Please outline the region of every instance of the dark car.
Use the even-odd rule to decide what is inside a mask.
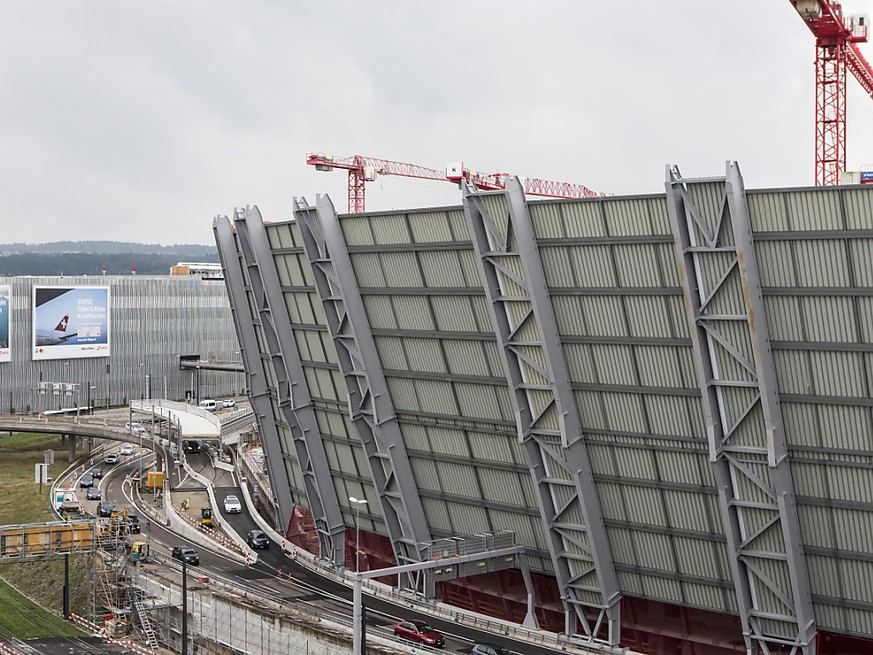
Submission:
[[[471,650],[471,655],[512,655],[511,651],[501,646],[489,643],[476,643]]]
[[[91,469],[90,473],[94,479],[97,479],[102,478],[103,474],[102,468],[96,466]]]
[[[195,565],[199,565],[199,557],[197,553],[193,548],[186,546],[174,546],[171,553],[171,557],[180,561],[184,561],[188,564]]]
[[[255,529],[248,532],[246,540],[250,547],[254,549],[264,549],[269,547],[270,541],[266,534],[262,530]]]
[[[404,621],[397,624],[394,628],[394,635],[398,637],[418,643],[422,643],[429,646],[440,648],[444,646],[445,640],[444,636],[435,630],[424,621]]]
[[[101,500],[101,493],[99,488],[93,486],[88,488],[86,496],[87,500]]]
[[[98,503],[96,511],[98,516],[103,517],[110,517],[114,509],[114,507],[112,503],[108,501],[102,501]]]
[[[83,474],[79,480],[79,484],[80,488],[88,488],[93,486],[94,481],[93,476],[89,473],[85,473],[87,474]]]
[[[184,440],[183,443],[183,449],[185,453],[197,453],[201,452],[201,446],[199,442],[191,440]]]
[[[128,524],[128,529],[131,534],[137,534],[141,533],[141,527],[140,520],[138,516],[133,514],[129,514],[127,518]]]

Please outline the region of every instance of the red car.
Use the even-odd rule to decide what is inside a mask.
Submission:
[[[397,624],[394,628],[394,635],[400,638],[438,648],[442,648],[445,643],[445,639],[443,635],[435,630],[423,621],[404,621]]]

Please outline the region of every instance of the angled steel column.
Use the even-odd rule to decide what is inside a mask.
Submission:
[[[515,408],[520,441],[525,447],[530,472],[539,494],[540,512],[564,606],[567,634],[577,634],[579,624],[586,637],[614,645],[620,643],[621,597],[581,423],[571,389],[569,374],[523,188],[517,177],[509,177],[504,194],[479,195],[470,185],[465,189],[464,206],[483,281],[488,296],[494,330],[500,345]],[[608,635],[601,636],[605,625]]]
[[[318,294],[324,308],[326,321],[335,347],[341,372],[346,382],[350,415],[360,435],[398,566],[421,561],[431,536],[411,467],[351,261],[334,207],[327,196],[319,196],[314,213],[304,200],[295,201],[294,213],[302,234],[304,248],[312,268]],[[423,581],[418,571],[401,575],[400,587],[418,590]],[[433,594],[430,584],[424,593]]]
[[[252,291],[276,377],[278,408],[290,428],[294,446],[303,476],[310,509],[313,515],[319,540],[320,557],[339,565],[344,564],[345,548],[345,527],[330,469],[302,366],[266,232],[259,210],[255,207],[246,209],[245,216],[236,218],[236,228],[244,260],[248,268]]]
[[[283,536],[287,531],[293,508],[291,489],[281,450],[278,432],[275,423],[264,364],[259,351],[254,325],[255,318],[251,310],[245,286],[241,256],[237,249],[232,226],[227,217],[219,216],[214,219],[213,229],[225,278],[233,317],[238,337],[246,375],[246,383],[252,407],[258,419],[262,444],[265,451],[269,477]]]
[[[747,652],[768,654],[778,646],[790,648],[790,654],[816,655],[817,634],[782,417],[777,390],[777,383],[743,182],[736,162],[728,162],[726,179],[683,179],[677,168],[667,168],[666,189],[678,265],[700,386],[712,464],[716,477],[725,532]]]

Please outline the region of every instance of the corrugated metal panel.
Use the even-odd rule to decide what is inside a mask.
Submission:
[[[650,450],[639,448],[614,448],[613,454],[616,462],[617,474],[618,476],[635,480],[638,479],[653,480],[657,479],[654,459]]]
[[[428,304],[428,300],[427,296],[392,296],[392,302],[397,320],[399,329],[404,330],[434,330],[436,326],[434,326],[431,313]]]
[[[806,287],[845,287],[851,284],[848,267],[846,246],[844,240],[830,239],[818,239],[814,240],[798,240],[793,245],[795,255],[799,262],[808,262],[816,265],[797,266],[798,276],[797,286]]]
[[[461,430],[438,426],[428,426],[425,430],[429,437],[430,449],[432,453],[442,453],[457,457],[469,457],[469,448],[465,432]]]
[[[869,468],[869,464],[865,464],[864,468],[831,466],[821,465],[829,482],[830,497],[836,500],[842,500],[869,503],[873,502],[873,469]]]
[[[649,432],[653,435],[700,437],[699,424],[691,421],[691,417],[700,412],[700,400],[696,398],[654,395],[641,396],[649,428]]]
[[[839,568],[836,560],[830,557],[824,557],[807,553],[806,558],[810,581],[810,590],[812,594],[829,596],[835,598],[839,598],[843,596],[842,592]]]
[[[686,491],[671,489],[666,489],[662,491],[665,501],[670,523],[674,528],[695,531],[704,534],[715,531],[720,534],[722,530],[722,526],[717,509],[713,512],[708,501],[713,501],[717,499],[712,495],[690,490]]]
[[[822,297],[805,298],[801,300],[801,307],[803,311],[803,321],[807,332],[805,340],[816,342],[856,342],[858,338],[854,317],[854,298],[846,296]]]
[[[417,399],[414,381],[409,379],[386,376],[386,379],[390,394],[395,409],[399,411],[410,411],[419,414],[422,410]]]
[[[585,315],[588,329],[587,333],[582,333],[582,336],[626,336],[624,314],[622,306],[622,298],[618,296],[583,296],[579,298],[581,308]]]
[[[762,287],[788,287],[795,286],[796,282],[795,275],[793,242],[781,241],[759,241],[754,244],[758,261],[759,273]]]
[[[388,286],[383,272],[379,255],[375,253],[352,252],[350,257],[358,285],[361,289],[365,289],[373,287],[380,288]]]
[[[602,204],[610,236],[624,236],[647,235],[651,232],[651,222],[649,216],[649,201],[645,198],[621,198]]]
[[[688,605],[702,608],[734,613],[736,612],[735,603],[732,606],[725,602],[725,598],[728,594],[733,595],[734,591],[729,591],[726,595],[725,591],[718,587],[683,581],[683,587],[685,594],[685,601]]]
[[[551,288],[571,288],[576,286],[573,263],[571,262],[570,254],[564,246],[555,247],[547,246],[540,246],[539,250],[546,278],[547,285]]]
[[[409,451],[417,450],[426,453],[431,451],[431,445],[428,436],[428,429],[423,426],[401,422],[400,427],[404,444]]]
[[[504,470],[490,469],[486,467],[478,467],[478,474],[481,481],[485,498],[497,502],[514,504],[524,508],[527,504],[519,478],[523,475],[529,477],[529,473],[525,472],[521,474]]]
[[[621,244],[613,247],[613,253],[615,258],[616,276],[621,287],[656,287],[661,286],[661,279],[660,268],[661,260],[658,256],[659,245],[639,244]]]
[[[767,322],[771,340],[797,341],[805,339],[804,326],[800,318],[802,314],[801,299],[796,297],[764,296],[764,302]]]
[[[649,575],[644,577],[643,583],[648,597],[660,599],[669,602],[680,603],[684,601],[684,595],[682,589],[682,583],[678,580]]]
[[[426,287],[454,287],[463,288],[468,286],[461,263],[458,251],[423,251],[418,253],[418,258],[424,278],[423,282]]]
[[[494,385],[455,383],[455,389],[460,410],[462,416],[499,420],[512,420],[512,415],[505,413],[497,395],[497,389]]]
[[[575,284],[581,288],[592,287],[609,287],[616,286],[616,279],[609,246],[605,245],[568,245],[567,250],[575,271]]]
[[[583,302],[581,297],[575,296],[552,296],[552,304],[556,318],[559,334],[563,336],[570,335],[585,335],[589,332],[586,323],[586,319],[583,309]],[[569,346],[565,343],[565,349]]]
[[[684,389],[698,389],[696,375],[693,366],[691,355],[688,348],[673,346],[654,346],[638,345],[633,347],[633,351],[636,357],[641,384],[645,386],[658,387],[668,387]]]
[[[667,521],[664,513],[659,490],[648,487],[637,487],[630,483],[624,486],[625,499],[630,522],[651,526],[666,527]]]
[[[824,396],[859,397],[867,397],[869,392],[867,386],[862,365],[861,355],[857,353],[837,352],[815,352],[810,352],[810,359],[813,372],[813,383],[816,394]]]
[[[407,217],[413,243],[448,242],[452,240],[452,235],[445,212],[430,211],[425,212],[408,212]]]
[[[801,403],[781,402],[784,429],[789,446],[815,446],[820,445],[820,432],[817,424],[815,408],[811,405]]]
[[[873,287],[873,239],[856,239],[849,242],[849,246],[852,259],[855,284],[860,287]],[[870,217],[867,217],[869,227]]]
[[[688,575],[708,578],[714,581],[730,581],[729,568],[723,568],[719,571],[719,566],[723,563],[718,552],[725,550],[724,544],[698,539],[692,539],[680,536],[673,536],[672,540],[678,562],[678,568],[681,573]]]
[[[842,204],[845,209],[846,223],[846,228],[850,230],[862,230],[871,228],[871,216],[873,216],[873,195],[866,189],[840,189],[842,197]]]
[[[433,380],[416,380],[415,387],[421,408],[423,412],[442,414],[453,416],[458,414],[459,409],[454,397],[451,383]]]
[[[657,461],[660,477],[663,481],[677,483],[702,486],[709,481],[708,477],[705,481],[701,473],[701,469],[709,466],[708,457],[708,452],[704,450],[690,451],[688,452],[671,452],[655,451],[654,455]]]
[[[345,243],[350,246],[367,245],[372,245],[374,241],[370,225],[370,220],[362,220],[358,217],[353,215],[347,215],[340,219],[340,224],[344,238]]]
[[[643,407],[639,396],[628,393],[601,393],[608,428],[613,430],[646,433],[646,425]],[[587,415],[583,420],[587,423]]]
[[[612,549],[613,558],[616,564],[629,564],[637,567],[637,563],[634,551],[634,547],[636,532],[619,527],[613,526],[607,526],[606,529]]]
[[[780,393],[795,394],[807,394],[810,390],[812,376],[809,366],[808,351],[786,350],[773,350],[773,356],[776,369]]]
[[[467,535],[481,534],[490,531],[488,527],[490,523],[486,510],[481,504],[470,504],[446,501],[446,506],[450,516],[456,534]]]
[[[761,232],[784,231],[791,229],[789,224],[785,205],[784,194],[769,192],[747,192],[746,196],[750,217],[753,232]]]
[[[617,571],[617,575],[620,589],[626,594],[641,597],[645,596],[642,578],[639,574],[633,572],[623,571]]]
[[[439,476],[442,481],[442,491],[454,495],[462,495],[472,499],[479,496],[479,486],[477,482],[476,469],[472,466],[465,465],[455,462],[437,462],[436,466],[439,471]]]
[[[600,475],[605,475],[612,476],[617,474],[612,457],[612,448],[606,445],[589,441],[587,446],[587,450],[591,465],[592,470],[595,476]]]
[[[454,534],[454,530],[449,516],[449,512],[443,500],[422,496],[421,501],[428,525],[433,533]]]
[[[784,195],[788,206],[792,230],[798,231],[815,230],[836,230],[842,227],[842,214],[839,207],[839,190],[833,189],[816,189],[812,191],[795,191]]]
[[[449,367],[449,371],[454,374],[487,376],[493,375],[485,355],[482,342],[476,341],[448,340],[443,342],[443,347]]]
[[[438,325],[437,329],[444,332],[479,332],[474,310],[469,297],[463,296],[431,296],[431,302]]]
[[[416,487],[420,490],[438,493],[444,491],[440,482],[440,476],[437,471],[437,463],[432,459],[424,459],[411,454],[409,459],[415,480]]]
[[[405,338],[403,342],[407,356],[409,370],[418,372],[447,373],[446,367],[439,341],[435,339],[411,338]],[[383,362],[383,367],[392,368],[387,365]]]
[[[467,434],[472,455],[477,460],[516,464],[521,464],[524,460],[520,446],[517,441],[517,436],[497,432],[493,433],[486,433],[469,431]]]
[[[562,214],[563,203],[539,202],[541,203],[530,203],[528,206],[535,233],[537,239],[548,238],[561,238],[566,236],[565,229],[565,223]]]
[[[586,237],[605,236],[603,221],[601,214],[601,206],[600,202],[582,201],[569,201],[562,204],[566,235],[570,237]]]
[[[846,608],[844,611],[845,618],[844,625],[839,626],[841,629],[850,631],[855,634],[869,637],[873,632],[873,611],[867,611],[856,608]]]
[[[840,559],[839,563],[845,587],[844,591],[846,599],[853,600],[859,602],[873,603],[873,562],[850,559]]]
[[[633,536],[638,565],[667,572],[676,572],[676,564],[674,560],[670,543],[670,536],[640,531],[631,532]]]
[[[602,430],[607,428],[606,418],[600,400],[600,394],[588,391],[574,391],[574,400],[582,422],[584,430]]]
[[[456,251],[464,276],[467,287],[478,289],[482,288],[482,284],[476,256],[472,249],[466,250]]]
[[[411,238],[406,222],[406,214],[392,214],[373,216],[369,219],[370,226],[374,236],[374,240],[376,244],[396,244],[401,243],[405,244],[410,242]]]
[[[622,493],[622,488],[620,484],[609,482],[598,482],[597,486],[602,508],[604,518],[621,521],[627,521],[624,499]]]
[[[680,293],[673,296],[653,296],[637,295],[624,297],[624,303],[627,311],[630,336],[639,337],[664,338],[688,338],[687,321],[682,315],[679,321],[683,301]]]
[[[633,352],[630,346],[611,344],[594,344],[589,347],[598,376],[592,380],[600,384],[621,385],[637,385],[637,380],[634,364]]]
[[[509,512],[492,509],[489,512],[494,530],[508,530],[516,533],[518,543],[531,544],[536,550],[547,552],[548,548],[547,542],[542,530],[539,518],[529,516],[516,512]],[[552,571],[551,562],[542,562],[546,566],[540,570]]]
[[[487,300],[484,295],[478,296],[472,296],[469,298],[476,322],[476,331],[482,333],[492,335],[493,331],[490,314],[488,310]]]
[[[384,295],[364,295],[362,298],[368,319],[368,322],[373,330],[386,329],[397,329],[398,326],[393,309],[392,300],[390,296]]]
[[[418,263],[416,252],[396,252],[392,251],[379,254],[386,285],[390,287],[411,287],[416,286],[421,287],[423,283]]]

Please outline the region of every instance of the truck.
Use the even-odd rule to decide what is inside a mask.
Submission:
[[[78,498],[75,489],[71,487],[63,488],[58,487],[55,491],[55,495],[53,501],[53,505],[56,511],[60,514],[81,513],[82,509],[82,504]]]

